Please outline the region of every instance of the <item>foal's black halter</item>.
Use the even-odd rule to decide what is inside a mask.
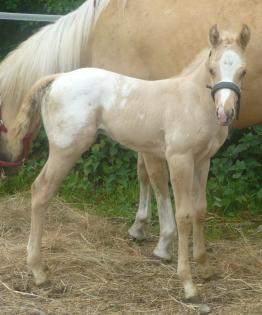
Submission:
[[[207,85],[207,88],[211,90],[211,95],[214,101],[215,99],[215,95],[219,90],[223,89],[227,89],[231,90],[236,93],[238,100],[237,98],[236,119],[240,118],[239,117],[240,108],[241,92],[240,87],[236,84],[232,82],[223,81],[218,83],[217,83],[213,86]]]

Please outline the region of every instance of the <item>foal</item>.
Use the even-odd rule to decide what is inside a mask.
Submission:
[[[94,142],[98,132],[103,132],[130,149],[143,153],[152,185],[156,194],[160,218],[161,234],[156,253],[163,256],[168,255],[168,247],[173,237],[175,226],[171,204],[168,197],[168,174],[158,178],[157,169],[167,160],[176,203],[176,219],[178,230],[178,266],[177,271],[184,287],[186,299],[194,299],[198,294],[192,279],[188,255],[188,240],[193,224],[194,256],[204,273],[209,273],[203,234],[203,224],[206,205],[206,185],[210,159],[227,138],[228,126],[237,115],[240,96],[240,85],[245,73],[244,50],[250,38],[249,28],[244,25],[239,35],[224,33],[220,35],[216,26],[211,27],[209,36],[212,50],[202,52],[192,65],[178,77],[156,81],[146,81],[128,77],[99,69],[82,69],[67,73],[48,77],[36,83],[26,98],[21,108],[15,128],[11,131],[13,135],[13,141],[8,144],[15,160],[21,155],[23,137],[37,127],[41,111],[43,123],[49,140],[49,157],[44,167],[32,186],[32,212],[31,231],[28,246],[28,263],[34,275],[37,285],[42,283],[47,279],[41,259],[41,243],[44,215],[49,202],[55,194],[63,180],[79,158]],[[205,86],[213,85],[211,93]],[[163,214],[163,209],[168,209],[167,213]]]

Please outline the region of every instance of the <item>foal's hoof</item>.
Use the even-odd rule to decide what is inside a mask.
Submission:
[[[209,314],[211,312],[211,308],[206,304],[200,304],[199,307],[199,314]]]
[[[153,252],[153,255],[157,258],[166,262],[170,262],[172,260],[172,256],[170,255],[168,251],[162,249],[156,248],[155,248]]]
[[[146,236],[145,238],[145,234],[143,230],[139,229],[136,229],[133,225],[128,231],[128,232],[131,237],[132,238],[138,241],[142,241],[145,240]]]
[[[47,276],[44,272],[43,274],[35,276],[35,283],[37,286],[41,286],[47,282]]]
[[[37,286],[41,286],[43,284],[47,281],[47,270],[48,270],[47,266],[40,266],[42,267],[32,269],[33,275],[34,275],[35,283]]]

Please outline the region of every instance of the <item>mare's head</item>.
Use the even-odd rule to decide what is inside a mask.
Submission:
[[[28,156],[31,143],[33,138],[34,138],[39,126],[38,121],[34,128],[31,132],[28,131],[30,126],[27,117],[27,111],[23,110],[18,113],[12,124],[9,116],[7,115],[3,117],[2,114],[2,109],[1,96],[0,98],[0,168],[7,168],[8,174],[12,173],[12,175]],[[8,113],[8,108],[3,108],[6,109],[4,113]],[[5,117],[10,119],[5,119]],[[8,124],[5,122],[8,121]]]
[[[247,25],[243,25],[239,34],[235,34],[228,32],[220,33],[216,25],[215,25],[210,29],[209,36],[209,40],[211,45],[211,49],[207,65],[210,77],[211,89],[211,93],[215,103],[217,119],[221,125],[229,125],[238,115],[240,103],[242,81],[246,73],[246,63],[244,55],[245,49],[250,39],[250,30]]]

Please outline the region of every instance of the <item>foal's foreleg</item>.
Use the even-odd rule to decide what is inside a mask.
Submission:
[[[210,160],[208,159],[196,167],[194,177],[194,206],[193,229],[193,252],[194,260],[198,263],[199,271],[203,279],[209,279],[213,274],[213,272],[209,265],[206,251],[204,235],[204,224],[207,204],[206,197],[206,187],[207,181],[210,165]]]
[[[150,181],[155,193],[157,204],[159,216],[160,226],[160,234],[158,243],[154,251],[154,255],[162,259],[166,260],[170,260],[172,256],[169,251],[176,231],[176,227],[170,197],[168,184],[169,180],[169,177],[167,169],[166,160],[158,158],[152,155],[148,154],[143,154],[143,156]]]
[[[167,157],[170,173],[171,182],[173,187],[175,197],[176,211],[176,220],[178,232],[178,264],[177,271],[178,275],[181,280],[184,287],[186,299],[193,300],[197,297],[197,291],[195,285],[193,284],[191,270],[189,260],[188,246],[190,233],[192,228],[193,218],[193,186],[194,164],[193,157],[189,154],[169,154]]]
[[[138,156],[137,169],[138,177],[140,185],[140,194],[139,207],[136,216],[135,221],[131,227],[128,232],[130,236],[138,240],[143,240],[145,237],[145,225],[149,223],[151,219],[151,187],[145,164],[143,157],[141,153],[139,153]]]
[[[47,162],[32,186],[32,205],[31,224],[31,228],[27,251],[28,251],[27,262],[34,275],[36,284],[40,284],[46,281],[46,274],[41,259],[41,242],[45,212],[50,201],[57,191],[62,181],[66,176],[81,154],[76,152],[69,155],[62,153],[64,152],[56,151],[51,151]]]

